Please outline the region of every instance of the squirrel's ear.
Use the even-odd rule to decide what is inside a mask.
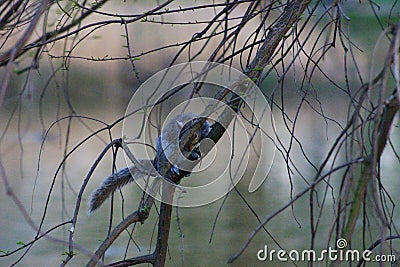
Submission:
[[[177,122],[178,126],[181,130],[183,128],[184,124],[184,122],[178,121]]]

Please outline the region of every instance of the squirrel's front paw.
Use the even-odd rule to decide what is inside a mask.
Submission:
[[[173,165],[171,168],[171,172],[174,174],[179,176],[180,175],[180,171],[177,165]]]
[[[186,171],[180,170],[177,165],[173,165],[171,168],[171,172],[175,175],[179,176],[182,175],[186,177],[190,176],[191,173]]]
[[[199,147],[197,147],[193,149],[189,155],[188,159],[193,161],[197,160],[201,158],[201,153]]]

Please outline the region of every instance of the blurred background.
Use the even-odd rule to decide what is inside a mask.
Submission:
[[[122,124],[117,124],[109,133],[105,131],[76,149],[68,158],[64,165],[60,166],[65,155],[87,136],[96,130],[122,117],[131,97],[140,84],[153,74],[167,67],[179,48],[174,46],[159,53],[152,53],[134,60],[140,82],[129,60],[115,60],[126,55],[126,33],[123,24],[114,24],[98,30],[76,46],[68,59],[64,58],[64,44],[60,42],[48,47],[49,53],[41,59],[38,70],[18,73],[20,65],[16,64],[4,102],[0,109],[0,153],[11,187],[19,198],[36,225],[40,223],[47,200],[48,204],[43,230],[48,229],[71,218],[78,191],[91,166],[111,138],[121,137]],[[304,179],[311,181],[316,173],[305,158],[302,149],[312,164],[319,166],[347,120],[349,101],[347,94],[334,87],[320,71],[313,76],[310,104],[298,108],[305,92],[299,89],[300,80],[296,76],[296,72],[292,70],[287,74],[284,93],[277,89],[278,76],[272,71],[263,81],[260,87],[267,99],[284,97],[285,111],[292,119],[299,112],[295,133],[302,146],[294,145],[291,156],[304,177],[294,174],[289,180],[285,160],[280,154],[276,155],[270,173],[261,187],[254,193],[247,193],[249,178],[245,175],[237,187],[243,197],[233,190],[227,198],[201,207],[179,209],[180,230],[177,221],[176,210],[173,210],[167,266],[181,266],[183,257],[186,266],[225,266],[230,256],[239,250],[258,223],[257,218],[249,207],[262,219],[290,201],[290,198],[308,186]],[[356,73],[368,80],[372,65],[382,66],[389,42],[376,43],[383,30],[377,17],[386,24],[392,8],[392,1],[346,2],[342,10],[350,20],[342,27],[351,38],[358,68],[353,65],[346,66],[349,77],[344,77],[344,49],[332,49],[319,64],[332,80],[343,86],[348,82],[350,88],[358,89],[361,85]],[[277,243],[286,250],[309,248],[310,225],[309,200],[306,196],[287,209],[265,226],[269,233],[260,232],[244,253],[232,266],[293,266],[292,262],[259,262],[255,254],[266,245],[271,249],[279,249]],[[112,154],[108,153],[98,166],[85,192],[75,236],[76,243],[93,251],[105,239],[110,223],[114,226],[125,216],[136,210],[142,192],[135,183],[123,188],[123,200],[118,192],[114,198],[113,218],[110,222],[110,201],[92,215],[87,215],[85,204],[90,194],[112,170]],[[144,21],[128,28],[132,55],[137,55],[164,45],[185,41],[205,26],[194,21],[208,20],[213,16],[208,9],[183,12],[178,18],[167,14],[162,17],[166,21],[193,21],[193,25],[166,25]],[[0,253],[5,254],[34,239],[36,235],[1,184],[0,189]],[[130,257],[147,253],[155,247],[157,215],[154,208],[149,219],[144,225],[136,224],[132,242],[127,246],[129,235],[125,232],[106,253],[107,262],[120,260],[125,254]],[[68,250],[65,245],[43,240],[34,244],[28,254],[16,266],[55,266],[60,264]],[[382,183],[395,204],[399,203],[400,167],[398,156],[390,149],[385,149],[381,163]],[[337,192],[328,190],[315,250],[326,247],[329,233],[332,229]],[[111,13],[140,14],[155,6],[155,1],[112,1],[100,9]],[[290,138],[280,111],[273,108],[278,132],[282,142],[288,144]],[[392,146],[398,149],[400,144],[398,117],[390,133]],[[76,250],[76,255],[71,262],[71,266],[81,266],[87,263],[87,256]],[[19,252],[0,259],[0,266],[8,266],[23,255]],[[69,226],[57,229],[51,235],[67,241]],[[340,188],[339,172],[329,178],[333,188]],[[394,212],[393,225],[400,225],[399,212]],[[120,154],[116,165],[123,168],[126,162]],[[87,19],[86,24],[97,21],[101,13]],[[324,115],[335,120],[325,120],[317,111],[323,110]],[[363,240],[354,240],[354,247],[361,247]],[[323,195],[327,184],[320,184],[318,188]],[[211,42],[207,47],[212,52],[216,45]],[[201,175],[192,175],[189,179],[201,179]],[[398,9],[393,12],[395,18],[400,16]],[[108,61],[92,61],[91,59],[111,59]],[[232,66],[241,68],[236,59]],[[338,155],[337,162],[346,161]],[[377,7],[375,15],[370,5]],[[22,70],[24,61],[30,58],[20,60]],[[183,56],[176,62],[185,62]],[[53,182],[52,195],[48,197]],[[298,261],[297,266],[307,265]],[[0,75],[4,75],[4,69],[0,69]],[[181,241],[181,229],[185,239]],[[246,41],[238,39],[239,45]],[[216,148],[223,151],[224,145]],[[324,11],[321,7],[317,15]],[[299,59],[295,64],[302,65]],[[371,72],[378,72],[378,67]],[[194,1],[204,3],[209,1]]]

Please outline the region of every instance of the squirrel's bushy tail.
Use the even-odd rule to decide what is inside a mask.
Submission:
[[[111,193],[115,192],[116,190],[133,181],[134,181],[134,177],[133,177],[129,168],[124,168],[115,173],[104,180],[99,188],[96,189],[92,194],[89,201],[89,214],[91,213],[101,206],[102,203],[109,197]]]
[[[142,159],[137,162],[141,165],[141,172],[138,167],[133,165],[132,167],[122,169],[110,176],[105,179],[100,186],[92,194],[88,203],[88,210],[89,214],[98,209],[107,198],[114,192],[118,189],[133,181],[137,178],[146,176],[151,175],[149,176],[156,175],[152,172],[154,168],[152,160]]]

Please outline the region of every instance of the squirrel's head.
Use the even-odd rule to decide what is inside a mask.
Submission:
[[[181,130],[179,136],[180,140],[184,132],[190,129],[197,123],[202,122],[202,124],[199,129],[195,131],[191,140],[192,140],[192,145],[195,145],[199,143],[203,138],[207,137],[207,136],[211,129],[210,124],[207,120],[208,119],[200,117],[196,117],[192,119],[181,125]]]
[[[206,120],[205,120],[200,129],[198,130],[200,131],[196,131],[194,135],[194,142],[197,143],[199,142],[208,135],[211,129],[210,127],[210,123]],[[202,118],[197,118],[200,119],[204,119]]]

